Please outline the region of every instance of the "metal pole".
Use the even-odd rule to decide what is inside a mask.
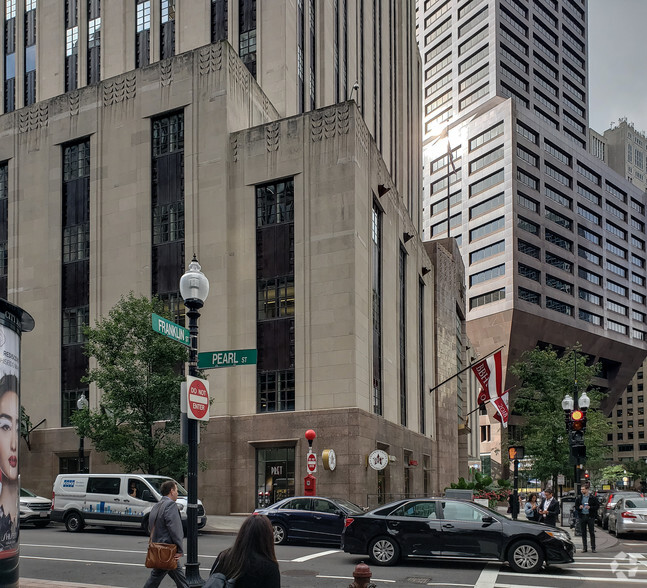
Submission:
[[[578,403],[579,399],[578,395],[577,372],[577,350],[573,348],[574,358],[574,391],[573,389],[574,397],[574,408],[576,411],[579,407]],[[575,497],[577,497],[580,491],[580,469],[579,456],[576,460],[574,475],[574,489]]]
[[[79,447],[79,469],[80,473],[84,473],[85,472],[85,468],[84,445],[84,436],[80,436]]]
[[[514,459],[513,464],[514,467],[513,472],[513,499],[511,507],[512,519],[517,520],[520,504],[519,506],[518,489],[518,470],[519,460]]]
[[[197,520],[198,468],[198,420],[188,418],[188,464],[187,487],[188,494],[187,509],[187,551],[186,574],[188,585],[192,587],[199,587],[205,584],[199,573]],[[189,376],[198,377],[197,368],[197,346],[199,309],[202,305],[201,301],[195,300],[185,301],[188,310],[186,314],[189,319],[189,327],[191,344],[189,352]]]

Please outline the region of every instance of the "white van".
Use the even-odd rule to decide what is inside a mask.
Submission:
[[[161,499],[160,488],[162,483],[172,478],[161,476],[138,474],[63,474],[57,476],[53,488],[51,520],[65,523],[66,529],[71,532],[82,531],[86,524],[106,526],[141,528],[148,532],[148,516],[153,506]],[[178,496],[177,503],[185,532],[187,523],[187,491],[177,482]],[[198,500],[198,529],[204,528],[207,520],[202,503]]]

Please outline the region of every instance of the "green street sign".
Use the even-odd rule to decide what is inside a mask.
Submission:
[[[156,332],[166,336],[171,339],[190,347],[190,333],[188,329],[166,319],[152,312],[152,329]]]
[[[208,352],[198,353],[198,369],[210,369],[257,364],[257,349],[245,349],[243,350],[232,350]]]

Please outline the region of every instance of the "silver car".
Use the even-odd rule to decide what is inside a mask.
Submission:
[[[608,527],[610,532],[615,534],[619,538],[624,534],[631,532],[647,532],[647,499],[638,497],[625,497],[619,499],[615,506],[610,512],[608,518]]]

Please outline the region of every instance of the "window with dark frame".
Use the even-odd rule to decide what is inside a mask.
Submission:
[[[254,78],[256,78],[257,57],[256,34],[257,23],[256,20],[256,0],[239,0],[239,56]]]
[[[185,199],[184,176],[184,111],[177,111],[152,119],[151,170],[151,225],[152,235],[151,268],[152,294],[160,298],[176,323],[185,324],[185,309],[179,290],[179,282],[184,270],[185,245],[184,214]]]
[[[90,140],[86,138],[73,143],[65,144],[62,149],[62,178],[62,262],[61,329],[61,426],[66,427],[71,426],[70,417],[77,408],[77,401],[80,396],[88,393],[88,386],[82,380],[90,363],[83,350],[85,339],[82,328],[89,323],[89,241],[90,209]]]
[[[78,7],[77,0],[65,0],[65,27],[66,31],[65,46],[65,91],[68,92],[77,89],[78,85],[78,41],[79,37],[78,16]]]
[[[229,39],[228,38],[228,0],[211,0],[211,42],[213,43]]]
[[[176,0],[161,0],[160,23],[160,59],[167,59],[175,56],[175,22]]]
[[[295,411],[294,267],[294,179],[288,178],[256,186],[255,194],[257,214],[256,245],[257,317],[257,345],[258,353],[257,376],[257,413]]]
[[[88,85],[97,84],[101,79],[101,0],[88,0],[87,4],[88,22],[87,69],[87,81]]]
[[[372,211],[371,242],[372,302],[372,394],[373,412],[382,416],[383,406],[382,361],[382,214],[377,204],[374,202]]]
[[[24,25],[24,38],[25,42],[24,49],[24,57],[25,61],[24,66],[25,70],[24,87],[24,105],[27,106],[36,103],[36,12],[37,0],[26,0],[25,4]]]
[[[151,0],[136,0],[136,31],[135,64],[137,68],[144,67],[150,64],[150,39],[151,17]]]
[[[5,0],[4,42],[4,57],[5,61],[4,74],[4,113],[15,111],[16,106],[15,99],[16,63],[16,0]]]
[[[407,335],[406,324],[407,305],[406,302],[406,274],[407,254],[405,249],[401,245],[399,253],[399,314],[398,318],[399,348],[399,400],[400,424],[405,427],[407,426],[407,384],[406,355],[406,339]]]

